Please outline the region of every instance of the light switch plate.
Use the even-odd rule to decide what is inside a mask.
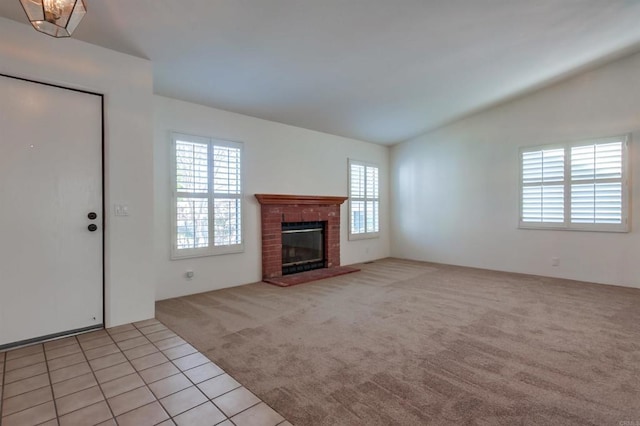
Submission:
[[[128,216],[129,212],[128,205],[120,204],[114,204],[114,210],[115,216]]]

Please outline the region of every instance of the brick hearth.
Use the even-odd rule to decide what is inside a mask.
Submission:
[[[254,194],[261,205],[262,239],[262,261],[263,279],[273,278],[282,276],[282,222],[312,222],[319,221],[326,222],[324,238],[325,242],[326,257],[325,268],[331,268],[340,266],[340,206],[348,197],[283,195],[269,194]]]

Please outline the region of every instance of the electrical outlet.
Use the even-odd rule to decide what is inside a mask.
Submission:
[[[559,266],[560,260],[558,257],[553,257],[551,260],[551,262],[552,266],[556,267]]]
[[[191,280],[194,276],[194,272],[191,270],[187,270],[189,271],[186,271],[185,275],[187,279]]]

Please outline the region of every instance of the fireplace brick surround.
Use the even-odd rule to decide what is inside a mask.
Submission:
[[[334,268],[340,266],[340,206],[348,197],[283,195],[273,194],[254,194],[261,206],[262,240],[262,263],[263,279],[282,277],[282,223],[291,222],[326,222],[324,238],[325,238],[325,246],[326,268]]]

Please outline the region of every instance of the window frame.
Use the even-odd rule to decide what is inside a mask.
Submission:
[[[239,253],[244,252],[245,229],[244,186],[244,146],[243,142],[194,135],[186,133],[171,131],[170,135],[171,145],[170,161],[171,179],[170,185],[171,195],[171,239],[170,244],[171,250],[170,259],[174,260]],[[201,197],[196,194],[195,198],[206,198],[208,202],[208,221],[209,243],[208,247],[181,249],[177,249],[177,202],[180,197],[177,187],[177,174],[176,145],[180,141],[207,144],[208,148],[207,162],[208,180],[208,191]],[[215,194],[213,184],[213,150],[215,146],[228,147],[239,149],[240,155],[240,194],[226,194],[222,197]],[[239,200],[240,208],[240,216],[239,214],[241,240],[240,244],[235,244],[220,246],[213,245],[214,237],[214,199],[230,198]]]
[[[380,168],[378,164],[371,162],[362,161],[349,158],[348,161],[348,192],[349,196],[348,209],[348,240],[354,240],[371,239],[378,238],[380,234]],[[354,198],[352,194],[352,180],[351,171],[352,165],[365,166],[365,180],[367,175],[366,168],[371,167],[377,169],[377,189],[378,187],[377,198],[368,198],[365,191],[365,198]],[[377,231],[369,232],[366,231],[366,213],[365,216],[365,232],[359,233],[353,233],[351,220],[353,212],[352,205],[353,201],[361,201],[365,202],[365,212],[366,210],[366,203],[376,201],[378,206],[378,227]],[[366,187],[366,179],[365,181],[365,189]]]
[[[518,229],[579,231],[625,233],[630,232],[630,225],[629,221],[630,215],[631,195],[629,154],[631,137],[630,133],[621,135],[559,143],[523,147],[519,148],[519,182],[519,208],[518,212],[519,220]],[[571,172],[572,148],[576,147],[606,144],[617,142],[622,142],[621,153],[621,224],[589,223],[571,223],[571,206],[572,198],[571,194],[572,180]],[[561,183],[564,189],[564,219],[562,223],[544,222],[523,222],[523,190],[525,186],[523,180],[523,153],[545,150],[564,149],[564,177]],[[597,182],[596,178],[591,182]]]

